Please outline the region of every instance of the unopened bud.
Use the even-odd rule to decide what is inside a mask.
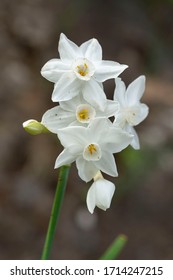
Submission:
[[[33,119],[29,119],[31,120],[28,120],[23,123],[23,127],[25,130],[27,132],[32,135],[36,135],[44,133],[50,133],[50,132],[44,125],[37,121]]]

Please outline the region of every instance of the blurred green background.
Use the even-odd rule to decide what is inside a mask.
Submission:
[[[128,236],[128,242],[119,259],[173,259],[173,1],[145,0],[118,1],[112,0],[75,0],[44,1],[38,0],[24,0],[18,1],[0,0],[0,61],[1,65],[0,78],[0,259],[39,259],[41,254],[46,232],[58,175],[58,171],[53,169],[55,160],[62,149],[54,135],[29,136],[22,128],[22,123],[26,120],[32,118],[40,120],[44,112],[55,105],[51,101],[51,93],[54,85],[40,76],[40,68],[50,59],[58,56],[57,46],[61,31],[79,45],[93,37],[97,38],[102,46],[104,59],[114,60],[130,66],[121,76],[127,84],[142,74],[147,76],[146,90],[143,100],[150,108],[150,113],[147,119],[137,127],[141,144],[141,151],[136,151],[130,148],[115,156],[119,172],[119,178],[110,178],[116,185],[116,192],[110,209],[106,212],[97,209],[94,215],[90,215],[86,207],[86,194],[90,184],[87,185],[79,178],[74,163],[71,172],[51,257],[55,259],[97,259],[118,234],[122,233]],[[108,98],[113,98],[114,81],[106,81],[105,86]]]

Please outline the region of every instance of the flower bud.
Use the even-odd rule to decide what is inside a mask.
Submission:
[[[87,206],[90,213],[93,214],[94,210],[96,206],[101,209],[105,211],[110,207],[111,202],[115,189],[115,185],[111,182],[103,178],[102,174],[100,173],[97,174],[97,179],[95,176],[94,181],[89,190],[87,194]]]
[[[43,133],[49,133],[49,131],[44,125],[37,121],[33,119],[29,119],[31,120],[28,120],[23,123],[23,127],[25,130],[27,132],[32,135],[37,135]]]

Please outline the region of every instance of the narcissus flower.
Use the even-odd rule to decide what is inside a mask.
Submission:
[[[118,101],[119,105],[119,111],[115,113],[115,125],[121,127],[126,131],[132,134],[134,137],[131,143],[132,147],[135,149],[139,149],[140,147],[138,135],[133,127],[139,124],[140,123],[147,117],[149,109],[147,105],[140,102],[140,100],[143,95],[145,88],[145,76],[140,76],[132,82],[127,88],[127,91],[124,82],[119,78],[116,79],[116,88],[114,94],[114,100]]]
[[[118,77],[128,66],[126,65],[122,65],[116,62],[102,60],[102,49],[99,43],[96,39],[92,39],[84,43],[79,47],[71,41],[62,33],[60,36],[58,51],[59,50],[60,59],[52,59],[47,62],[43,67],[41,71],[42,76],[55,84],[52,96],[52,100],[55,102],[65,101],[71,99],[82,92],[84,99],[89,103],[94,105],[99,105],[100,109],[104,110],[106,103],[106,97],[102,87],[101,83],[109,79]]]
[[[72,162],[76,161],[78,172],[81,179],[87,182],[91,180],[96,174],[100,170],[105,173],[111,176],[116,176],[118,175],[113,153],[119,152],[125,148],[129,145],[132,139],[132,135],[127,133],[120,128],[114,127],[112,123],[108,119],[104,118],[97,118],[92,121],[87,127],[80,127],[74,126],[65,128],[58,131],[58,136],[61,143],[65,148],[61,154],[58,157],[55,164],[55,168],[72,163]]]
[[[96,206],[101,209],[105,211],[110,207],[111,202],[115,189],[115,185],[111,182],[103,178],[103,177],[100,171],[98,171],[98,172],[94,178],[94,182],[93,183],[88,191],[86,200],[88,209],[92,215]]]
[[[114,115],[117,110],[118,110],[119,106],[117,101],[107,100],[106,101],[106,105],[104,111],[100,111],[99,107],[95,107],[86,102],[80,94],[72,99],[67,101],[64,101],[60,102],[60,105],[53,108],[45,112],[45,114],[43,115],[41,123],[48,128],[51,132],[56,133],[58,133],[58,130],[69,126],[88,126],[88,125],[91,121],[97,117],[106,117],[108,118]]]

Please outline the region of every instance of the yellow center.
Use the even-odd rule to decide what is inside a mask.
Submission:
[[[78,73],[82,76],[85,76],[89,73],[87,64],[85,63],[82,65],[78,65],[77,68]]]
[[[85,160],[90,161],[96,161],[100,160],[100,159],[102,155],[101,150],[98,144],[97,143],[93,143],[88,145],[84,148],[83,152],[83,156]]]
[[[78,111],[78,115],[79,119],[84,120],[90,119],[89,118],[89,113],[87,109],[85,109],[81,110],[79,113]]]
[[[94,144],[90,144],[88,147],[88,150],[91,155],[95,152],[97,151],[96,146]]]

